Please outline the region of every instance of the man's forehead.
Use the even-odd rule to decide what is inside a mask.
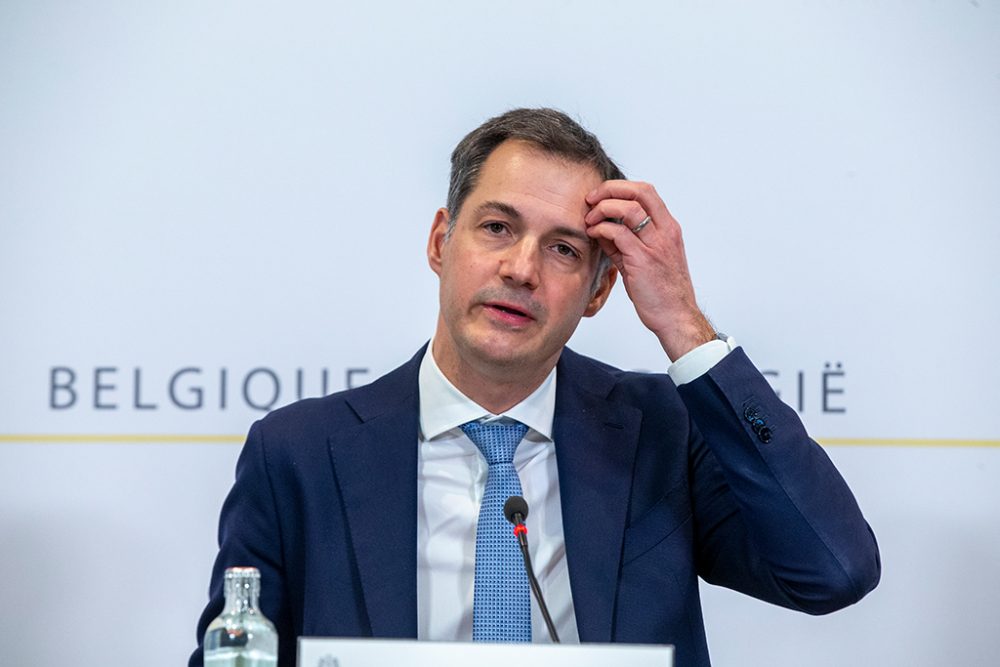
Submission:
[[[593,165],[571,160],[542,150],[534,144],[522,141],[502,143],[486,160],[471,194],[492,199],[506,199],[510,196],[525,196],[547,201],[565,208],[585,211],[588,207],[585,200],[586,194],[602,182],[602,177]],[[493,196],[505,192],[503,197]]]

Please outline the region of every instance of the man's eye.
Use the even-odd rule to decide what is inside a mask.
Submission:
[[[487,222],[484,226],[485,229],[491,233],[496,234],[502,234],[505,230],[505,224],[498,222]]]
[[[578,257],[579,253],[571,246],[567,244],[563,243],[559,243],[554,246],[555,251],[559,254],[568,257]]]

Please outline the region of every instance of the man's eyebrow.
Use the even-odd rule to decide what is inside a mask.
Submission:
[[[563,226],[558,226],[551,231],[552,235],[565,236],[575,239],[586,246],[596,245],[597,241],[588,236],[585,232],[577,229]]]
[[[519,211],[513,206],[504,202],[498,201],[486,201],[479,205],[476,209],[477,216],[489,212],[494,212],[499,213],[516,220],[520,220],[522,217]]]

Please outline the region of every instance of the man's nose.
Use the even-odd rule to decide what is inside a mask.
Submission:
[[[529,239],[522,238],[507,249],[501,260],[500,271],[500,277],[507,283],[532,289],[536,288],[539,283],[539,268],[540,256],[538,243]]]

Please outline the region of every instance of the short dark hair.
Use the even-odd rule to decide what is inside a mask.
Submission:
[[[597,137],[561,111],[550,108],[517,108],[490,119],[466,135],[455,148],[451,157],[451,170],[447,206],[450,216],[448,235],[452,231],[461,208],[468,196],[477,184],[482,167],[489,156],[500,144],[508,140],[522,140],[532,143],[543,152],[564,158],[570,161],[593,166],[604,180],[625,178],[624,174],[605,152]],[[602,254],[594,284],[595,292],[601,277],[610,265],[610,259]]]

